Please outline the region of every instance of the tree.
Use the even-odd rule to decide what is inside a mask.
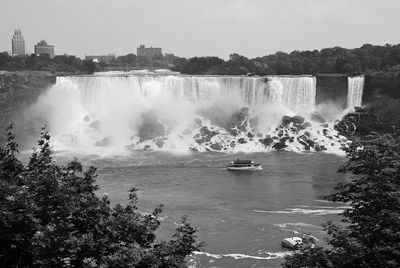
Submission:
[[[338,184],[335,188],[335,192],[325,197],[325,199],[336,202],[347,202],[351,207],[343,212],[343,225],[336,225],[331,222],[325,224],[324,228],[330,237],[327,241],[330,247],[326,248],[320,247],[305,249],[285,259],[284,267],[372,267],[376,268],[383,267],[400,267],[400,162],[399,137],[394,137],[387,134],[380,136],[371,136],[366,140],[352,144],[347,151],[348,161],[342,171],[352,173],[351,181]]]
[[[99,187],[95,185],[96,169],[90,166],[86,171],[76,159],[65,166],[58,165],[53,161],[49,135],[44,128],[38,143],[39,147],[33,153],[27,165],[23,165],[17,158],[18,152],[12,125],[7,130],[7,141],[5,147],[0,149],[0,267],[185,267],[185,257],[201,247],[196,241],[196,228],[192,227],[184,216],[171,241],[157,241],[155,233],[160,224],[159,215],[163,209],[161,205],[148,214],[140,213],[137,206],[138,197],[136,188],[131,188],[127,206],[119,205],[111,207],[108,197],[99,198],[95,192]]]
[[[87,60],[83,61],[82,67],[81,69],[87,73],[89,74],[93,74],[96,70],[96,64],[91,60]]]

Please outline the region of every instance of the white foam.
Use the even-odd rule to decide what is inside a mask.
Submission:
[[[236,260],[241,259],[249,259],[264,260],[268,260],[282,258],[286,256],[290,255],[293,253],[287,251],[283,252],[267,252],[263,253],[269,255],[267,256],[256,256],[244,254],[237,253],[225,254],[215,254],[204,252],[199,251],[195,251],[194,250],[193,255],[204,255],[211,258],[220,259],[225,257],[230,258],[232,258]]]
[[[254,212],[263,213],[282,214],[298,214],[315,215],[319,216],[326,215],[335,214],[339,214],[343,213],[344,209],[307,209],[293,208],[289,208],[285,210],[270,211],[258,210],[253,210]]]
[[[289,226],[295,226],[304,227],[321,228],[320,226],[312,225],[314,224],[302,223],[282,223],[280,224],[274,224],[277,226],[283,228],[285,228]]]
[[[271,151],[274,143],[279,142],[279,137],[269,146],[264,146],[257,136],[252,138],[248,136],[251,131],[253,135],[283,137],[279,133],[283,130],[285,136],[291,138],[291,142],[286,141],[287,146],[284,150],[302,152],[305,147],[296,139],[304,134],[316,144],[326,147],[328,153],[344,154],[340,147],[346,146],[346,139],[338,135],[334,128],[333,122],[323,126],[310,120],[310,114],[315,111],[315,96],[316,92],[315,77],[306,76],[290,77],[274,77],[201,76],[153,75],[129,73],[114,73],[108,74],[100,73],[95,76],[59,77],[55,85],[41,96],[31,113],[46,120],[49,126],[54,142],[55,149],[103,155],[120,154],[128,150],[142,149],[187,154],[194,150],[203,152],[208,150],[229,153],[243,152],[247,153]],[[158,123],[164,127],[163,145],[160,149],[156,139],[143,141],[137,135],[143,123],[142,115],[150,112],[154,115]],[[245,121],[241,122],[244,129],[236,137],[220,125],[228,124],[232,115],[242,107],[249,107],[249,114]],[[293,129],[293,123],[281,130],[276,128],[284,115],[301,115],[311,122],[311,127],[298,131]],[[195,137],[203,126],[218,132],[208,143],[197,144]],[[258,118],[257,129],[253,129],[247,121]],[[222,150],[212,149],[211,144],[220,144]],[[195,119],[202,125],[194,124]],[[236,146],[229,146],[234,141]],[[245,142],[239,143],[239,138]]]

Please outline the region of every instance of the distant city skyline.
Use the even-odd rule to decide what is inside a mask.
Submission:
[[[148,0],[144,1],[128,0],[74,0],[64,1],[42,0],[33,1],[25,0],[0,0],[0,8],[2,12],[0,19],[0,51],[11,51],[11,39],[15,29],[22,29],[26,52],[32,52],[34,44],[41,40],[46,40],[57,47],[57,54],[65,54],[76,55],[82,58],[86,55],[106,55],[112,53],[117,55],[136,54],[136,48],[143,44],[154,47],[160,47],[166,52],[185,57],[204,56],[217,56],[227,59],[230,53],[238,53],[250,58],[267,55],[277,51],[310,50],[338,46],[354,48],[366,43],[380,45],[400,43],[400,17],[397,13],[400,8],[400,1],[396,0],[377,1],[373,0],[342,0],[332,1],[310,0],[297,1],[283,0],[279,1],[257,0],[248,1],[242,0],[174,0],[164,1]]]

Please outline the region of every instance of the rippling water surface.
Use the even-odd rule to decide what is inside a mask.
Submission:
[[[287,152],[277,152],[240,155],[232,155],[201,153],[188,156],[180,156],[150,152],[141,152],[125,157],[106,158],[86,157],[80,158],[84,163],[97,166],[99,176],[97,182],[101,188],[98,194],[107,194],[114,203],[126,203],[129,187],[139,187],[139,206],[144,211],[149,211],[160,203],[165,205],[162,224],[158,234],[162,238],[168,239],[175,229],[180,216],[184,214],[188,215],[192,223],[199,227],[198,240],[207,243],[201,251],[195,253],[189,262],[192,267],[279,267],[283,256],[289,252],[281,248],[281,240],[298,232],[308,232],[319,239],[324,237],[320,224],[331,219],[340,220],[338,214],[346,207],[342,204],[335,204],[321,200],[320,195],[331,191],[332,186],[343,179],[343,175],[336,171],[345,158],[322,153],[302,154]],[[228,162],[237,157],[252,159],[263,164],[264,170],[255,172],[231,172],[224,169]]]

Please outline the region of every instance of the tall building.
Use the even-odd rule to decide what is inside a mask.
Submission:
[[[15,55],[24,55],[25,53],[25,42],[20,29],[18,29],[14,31],[14,34],[12,40],[12,54]]]
[[[39,56],[40,55],[46,54],[49,55],[50,58],[53,58],[54,56],[54,46],[50,45],[47,44],[46,41],[42,40],[34,46],[34,48],[35,54]]]
[[[143,56],[149,58],[151,58],[156,55],[161,55],[162,57],[162,49],[160,48],[155,48],[151,47],[147,48],[143,45],[139,45],[141,46],[137,48],[137,56]]]

